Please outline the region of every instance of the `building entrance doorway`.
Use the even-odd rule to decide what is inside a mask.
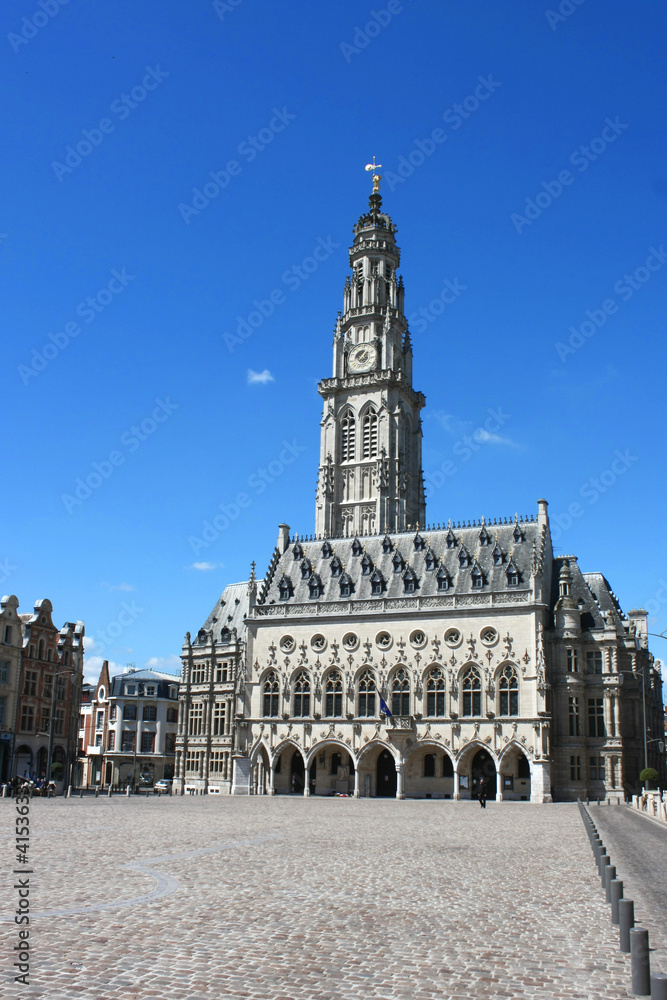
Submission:
[[[303,757],[299,751],[295,751],[292,757],[291,766],[290,789],[292,793],[303,793],[304,789],[305,771]]]
[[[395,797],[397,788],[397,777],[394,759],[391,753],[387,750],[383,750],[378,757],[377,766],[376,795],[379,797]]]
[[[495,799],[496,795],[496,770],[494,760],[486,750],[482,749],[474,757],[472,763],[472,797],[476,798],[479,792],[480,780],[483,779],[487,799]]]

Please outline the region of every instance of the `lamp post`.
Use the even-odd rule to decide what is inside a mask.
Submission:
[[[48,738],[47,763],[47,775],[46,773],[47,782],[51,779],[52,755],[53,751],[54,721],[56,694],[56,678],[64,674],[73,674],[73,668],[66,668],[68,669],[54,671],[52,675],[52,683],[51,702],[49,723]]]

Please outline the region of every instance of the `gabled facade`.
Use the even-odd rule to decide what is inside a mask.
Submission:
[[[14,772],[12,768],[15,745],[15,731],[19,690],[23,639],[22,624],[18,614],[19,602],[15,595],[3,597],[0,605],[0,783],[4,783],[11,778]]]
[[[101,784],[105,787],[124,788],[128,786],[151,785],[158,779],[174,777],[176,739],[178,726],[178,704],[179,678],[171,674],[150,670],[129,670],[122,674],[114,676],[111,680],[107,715],[98,684],[100,712],[104,707],[103,734],[103,751],[101,755]]]
[[[103,758],[108,741],[108,733],[111,685],[108,662],[104,660],[98,680],[95,685],[86,685],[85,702],[82,697],[79,722],[79,740],[76,783],[78,787],[106,787]]]
[[[590,796],[619,801],[638,789],[645,744],[648,762],[664,769],[645,731],[661,732],[661,677],[648,649],[645,611],[623,613],[603,575],[580,572],[575,556],[554,558],[546,500],[530,516],[426,524],[422,479],[420,413],[425,398],[412,388],[412,347],[405,317],[394,224],[382,211],[376,176],[368,210],[357,222],[343,304],[334,332],[332,376],[319,384],[324,403],[314,536],[293,535],[283,523],[263,580],[228,586],[193,643],[188,633],[184,646],[178,750],[179,789],[236,793],[468,798],[476,795],[483,781],[488,796],[541,802]],[[215,729],[216,705],[225,700],[225,720],[234,697],[234,721],[223,739]],[[211,762],[231,753],[234,767],[220,775]]]

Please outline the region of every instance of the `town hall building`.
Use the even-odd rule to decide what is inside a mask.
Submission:
[[[185,635],[174,789],[192,793],[386,796],[459,799],[477,796],[482,781],[488,797],[546,802],[590,796],[618,801],[637,790],[646,755],[658,767],[657,748],[644,740],[647,729],[661,733],[662,685],[659,668],[648,649],[646,611],[623,612],[604,575],[582,571],[575,555],[554,557],[545,499],[528,515],[427,524],[421,452],[423,395],[412,386],[412,344],[406,318],[396,228],[382,207],[377,174],[367,210],[358,220],[333,345],[333,372],[319,384],[323,410],[314,535],[300,538],[283,523],[264,576],[228,586],[195,636]]]

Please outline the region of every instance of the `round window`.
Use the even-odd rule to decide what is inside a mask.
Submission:
[[[294,638],[290,635],[284,635],[280,640],[280,649],[284,652],[288,653],[294,651],[296,644]]]
[[[481,630],[480,635],[481,640],[486,646],[494,645],[498,640],[498,633],[496,629],[492,627],[486,627]]]
[[[444,639],[448,646],[453,648],[459,645],[462,640],[462,633],[456,628],[449,628],[445,633]]]
[[[422,648],[426,645],[427,639],[426,634],[421,630],[417,629],[412,632],[410,636],[410,642],[413,647],[418,648]]]
[[[342,642],[346,650],[352,651],[357,648],[359,644],[359,640],[357,635],[353,632],[349,632],[344,635]]]
[[[321,652],[325,650],[327,645],[327,641],[323,635],[318,633],[311,637],[311,646],[313,650],[317,652]]]
[[[390,634],[385,631],[380,631],[376,636],[376,642],[377,646],[381,649],[389,649],[392,644],[392,639]]]

